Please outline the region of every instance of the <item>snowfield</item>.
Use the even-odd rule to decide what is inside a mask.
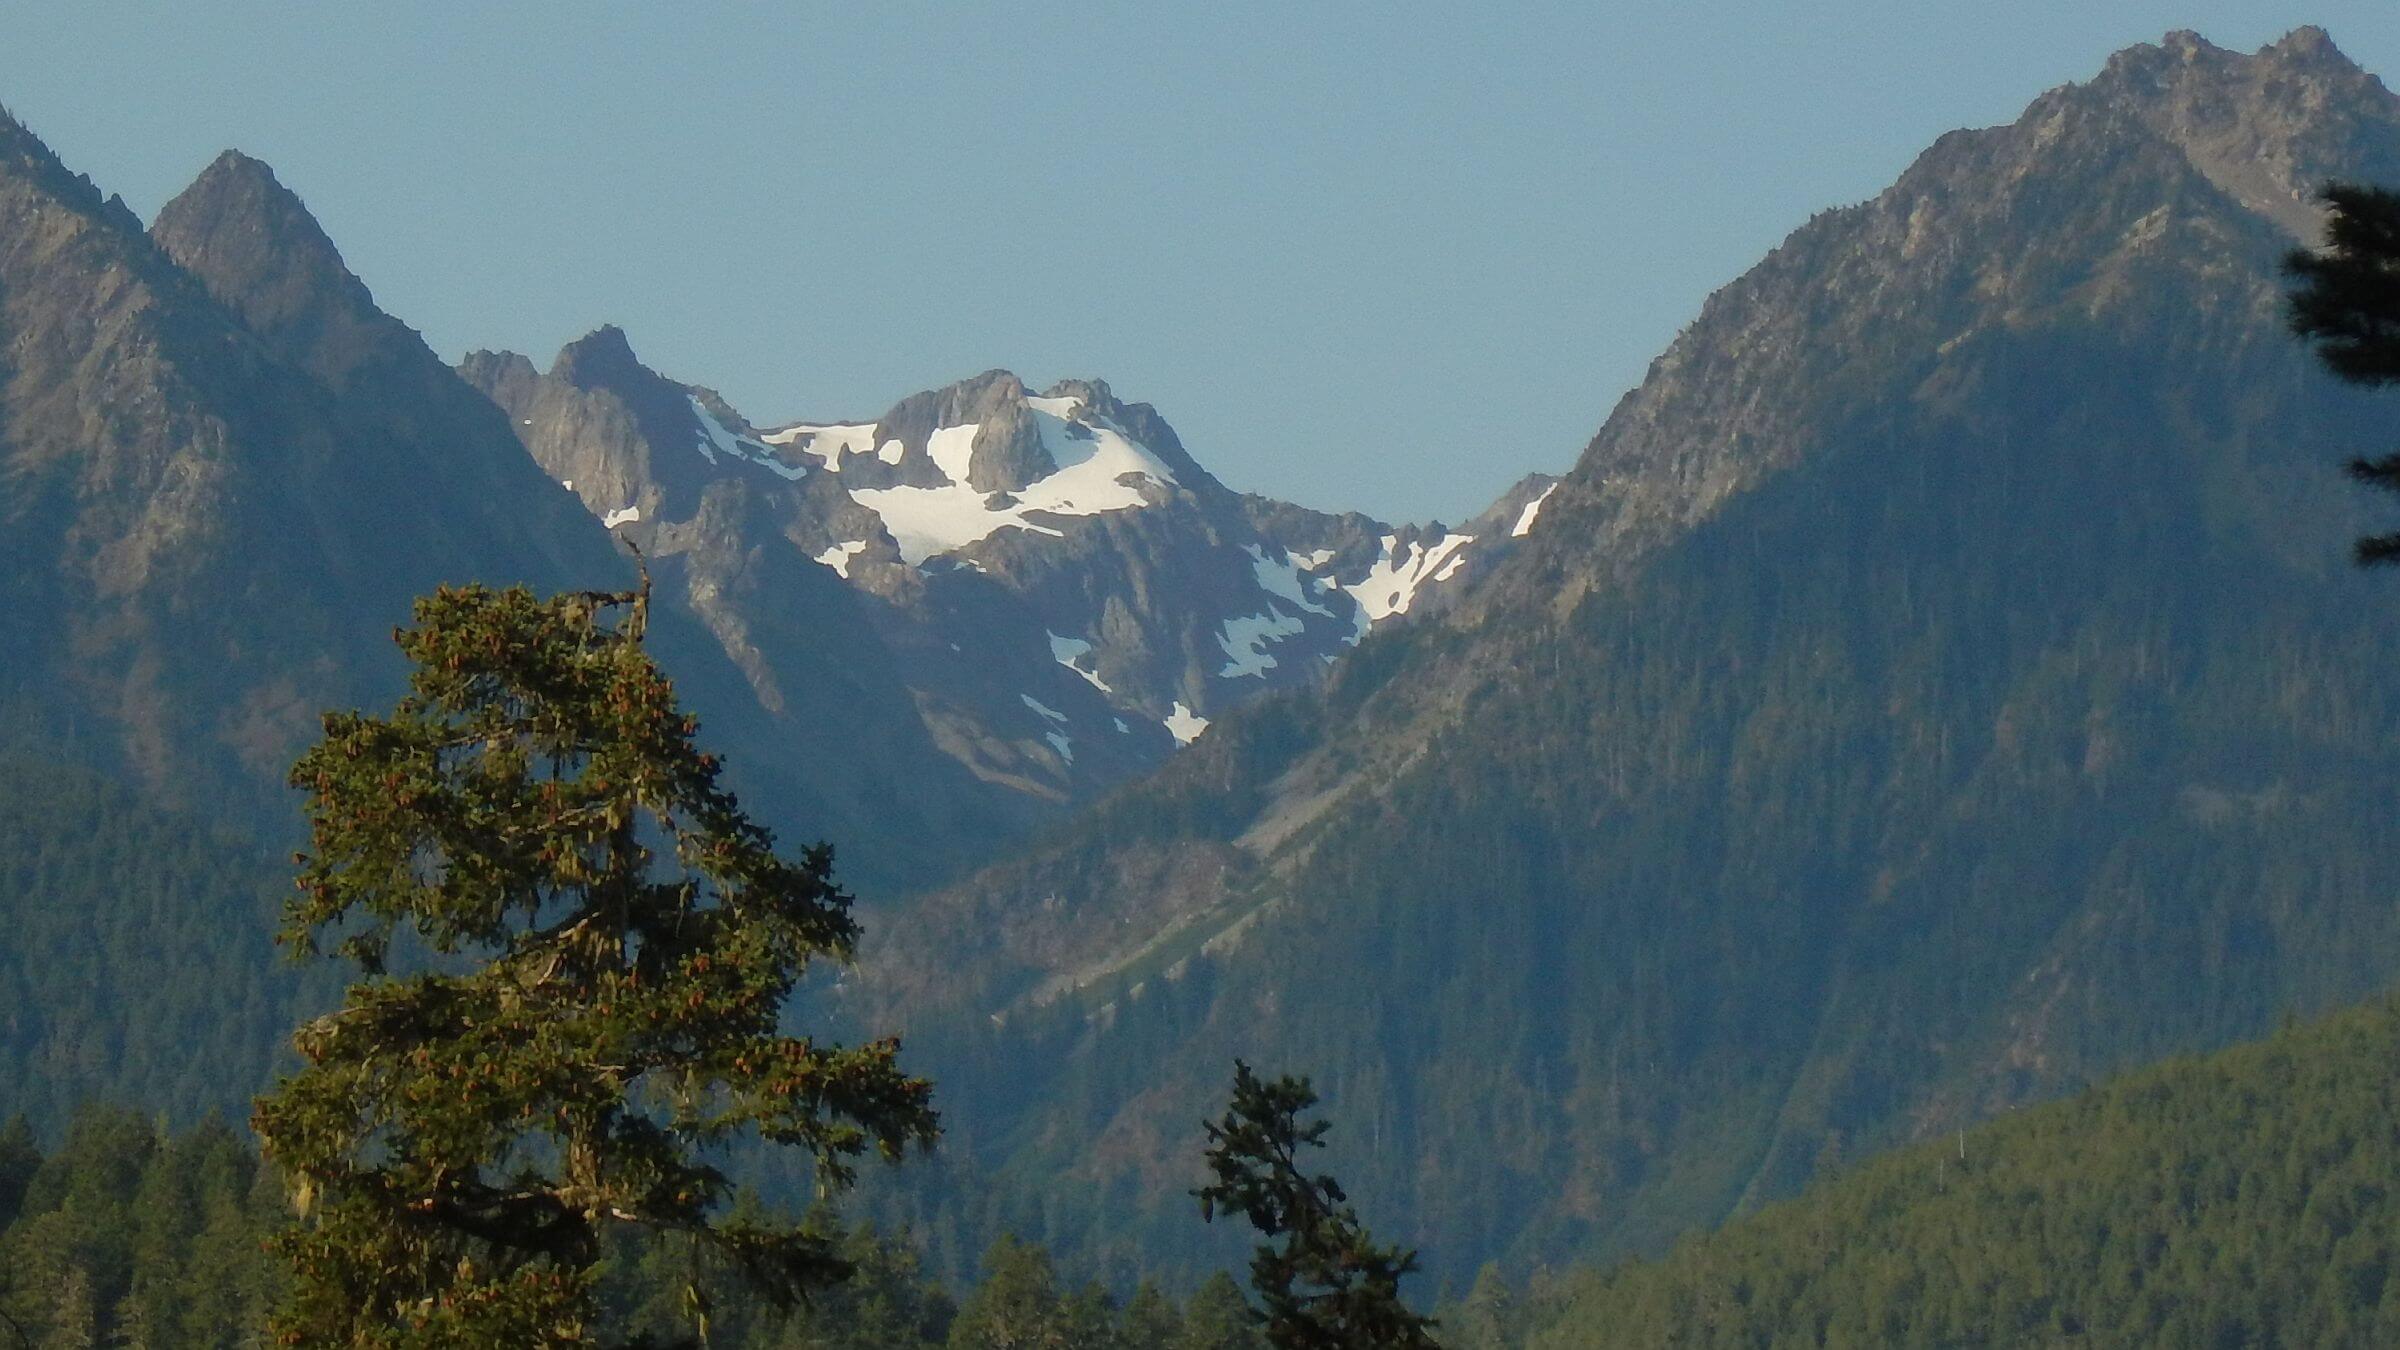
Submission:
[[[851,496],[878,516],[912,567],[1012,528],[1060,537],[1063,532],[1034,518],[1041,516],[1084,516],[1142,507],[1153,501],[1153,490],[1174,486],[1173,471],[1153,453],[1107,423],[1077,423],[1089,436],[1068,434],[1069,415],[1077,406],[1076,399],[1028,399],[1044,446],[1058,469],[999,502],[967,485],[977,425],[941,428],[928,437],[927,453],[947,483],[929,487],[902,486],[854,491]]]

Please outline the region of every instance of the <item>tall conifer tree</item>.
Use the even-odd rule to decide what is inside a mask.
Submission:
[[[745,1135],[808,1149],[827,1185],[845,1184],[863,1153],[894,1159],[937,1133],[928,1084],[901,1071],[891,1039],[845,1049],[781,1034],[783,1005],[812,959],[848,960],[858,932],[823,845],[786,857],[718,782],[719,760],[694,746],[695,723],[643,649],[644,590],[538,598],[524,589],[446,588],[417,602],[414,625],[395,636],[413,667],[409,693],[389,717],[329,713],[323,738],[292,770],[313,830],[282,940],[311,953],[326,939],[363,972],[339,1010],[302,1026],[295,1039],[306,1065],[256,1105],[256,1131],[293,1186],[303,1222],[282,1241],[294,1281],[273,1325],[285,1345],[551,1345],[596,1344],[594,1271],[611,1228],[681,1236],[693,1252],[687,1307],[704,1337],[709,1284],[730,1275],[781,1301],[841,1275],[845,1264],[823,1237],[762,1219],[725,1216],[733,1188],[708,1155]],[[409,974],[386,969],[387,951],[403,930],[430,954]]]

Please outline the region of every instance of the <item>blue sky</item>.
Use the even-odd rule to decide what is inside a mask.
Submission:
[[[2400,75],[2400,7],[2389,0],[1955,3],[1380,5],[931,5],[894,2],[832,5],[49,5],[12,15],[0,56],[0,100],[80,170],[148,216],[225,146],[261,156],[306,200],[380,299],[450,357],[483,345],[549,355],[597,323],[619,322],[652,366],[719,389],[753,420],[875,415],[904,393],[1002,365],[1037,383],[1092,373],[1159,409],[1233,487],[1400,519],[1468,516],[1527,470],[1562,468],[1698,305],[1814,211],[1872,196],[1943,130],[2010,120],[2042,88],[2093,74],[2111,50],[2185,27],[2245,51],[2312,21],[2370,70]]]

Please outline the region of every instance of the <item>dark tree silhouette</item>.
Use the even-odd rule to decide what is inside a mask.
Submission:
[[[1318,1102],[1306,1079],[1260,1080],[1246,1063],[1237,1060],[1233,1097],[1223,1119],[1207,1124],[1207,1161],[1215,1181],[1195,1191],[1208,1222],[1221,1210],[1243,1214],[1265,1239],[1250,1262],[1252,1282],[1263,1307],[1256,1312],[1268,1343],[1280,1350],[1361,1350],[1365,1347],[1432,1347],[1431,1321],[1411,1311],[1399,1297],[1399,1280],[1416,1269],[1415,1253],[1375,1245],[1331,1175],[1308,1176],[1300,1166],[1301,1149],[1321,1146],[1330,1122],[1300,1123],[1299,1117]]]
[[[2376,187],[2336,182],[2321,188],[2317,198],[2330,209],[2325,241],[2318,250],[2296,250],[2286,256],[2285,271],[2298,282],[2289,299],[2289,321],[2294,334],[2311,343],[2327,368],[2344,381],[2372,387],[2400,383],[2400,193]],[[2357,479],[2388,491],[2400,492],[2400,451],[2353,460],[2348,469]],[[2356,557],[2362,564],[2400,563],[2400,531],[2367,536],[2356,542]]]

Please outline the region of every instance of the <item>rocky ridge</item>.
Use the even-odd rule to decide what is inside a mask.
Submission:
[[[1548,478],[1531,478],[1467,527],[1396,527],[1234,493],[1205,471],[1151,406],[1123,401],[1101,380],[1065,380],[1038,394],[1001,369],[903,399],[875,421],[751,424],[708,388],[673,382],[638,362],[621,331],[607,326],[563,349],[546,374],[517,353],[473,352],[457,369],[503,409],[532,456],[607,525],[658,557],[773,556],[818,570],[813,586],[845,588],[875,643],[882,682],[911,700],[935,744],[982,782],[1050,805],[1083,800],[1151,769],[1228,709],[1261,694],[1310,682],[1372,630],[1409,614],[1436,611],[1530,532]],[[792,699],[777,662],[747,656],[743,634],[770,612],[800,605],[795,593],[756,592],[757,613],[725,602],[722,589],[695,602],[771,704]],[[711,495],[738,492],[755,504],[741,522],[706,523]]]

